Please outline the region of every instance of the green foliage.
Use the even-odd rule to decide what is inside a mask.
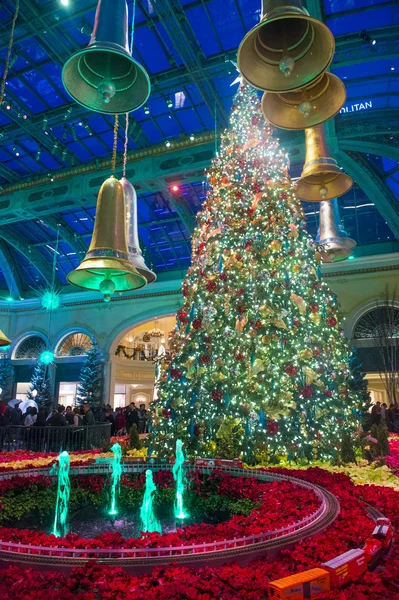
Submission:
[[[341,447],[341,460],[344,464],[356,462],[356,459],[352,432],[348,431],[344,431],[342,436]]]
[[[2,389],[1,399],[6,400],[10,398],[11,392],[11,387],[13,372],[13,368],[10,359],[4,356],[0,360],[0,386]]]
[[[77,390],[77,400],[79,404],[83,404],[85,402],[89,402],[93,407],[97,406],[101,403],[102,395],[102,370],[100,358],[100,355],[97,344],[93,343],[93,344],[87,355],[86,360],[81,369],[79,384]]]
[[[49,376],[49,367],[38,360],[35,365],[30,384],[30,387],[27,395],[29,400],[33,400],[38,403],[39,408],[49,409],[53,402],[53,397],[50,377]],[[36,390],[37,392],[36,396],[32,394]]]
[[[135,449],[137,450],[141,449],[142,445],[139,435],[137,426],[135,423],[131,425],[130,431],[130,435],[129,444],[131,449]]]
[[[363,427],[364,431],[369,431],[371,426],[371,418],[370,411],[372,404],[371,394],[368,389],[368,382],[365,378],[365,374],[362,370],[362,364],[356,350],[354,350],[351,356],[349,365],[351,373],[348,382],[349,387],[351,391],[358,395],[358,408],[357,408],[362,427]]]
[[[372,453],[375,457],[381,457],[385,456],[389,454],[389,432],[384,422],[379,424],[375,424],[371,427],[370,434],[371,437],[376,439],[378,443],[370,443],[371,447]]]

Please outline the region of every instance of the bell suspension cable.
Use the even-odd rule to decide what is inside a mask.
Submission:
[[[136,0],[133,0],[132,9],[132,18],[131,31],[130,48],[130,52],[132,55],[133,51],[134,36],[135,22],[136,4]]]
[[[112,172],[114,176],[115,174],[116,169],[117,153],[118,131],[119,123],[119,116],[115,114],[114,131],[113,149],[112,158]]]
[[[129,137],[128,139],[129,119],[129,113],[126,113],[125,118],[125,133],[124,144],[123,165],[123,177],[126,178],[127,158],[128,145]]]
[[[9,42],[5,62],[4,71],[1,83],[0,92],[0,105],[2,104],[4,96],[6,80],[8,75],[9,63],[11,55],[14,39],[15,27],[19,12],[20,2],[19,0],[16,0],[15,7],[15,11],[12,22]]]

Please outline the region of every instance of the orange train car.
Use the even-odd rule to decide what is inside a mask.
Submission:
[[[283,578],[269,583],[268,586],[268,598],[271,600],[312,600],[322,593],[328,592],[331,588],[330,583],[330,575],[328,571],[320,568],[315,568],[310,570]]]
[[[321,564],[321,568],[327,570],[330,574],[330,582],[332,588],[338,588],[346,584],[359,578],[362,574],[366,572],[368,567],[368,562],[365,550],[361,549],[352,549],[338,556],[331,560]]]

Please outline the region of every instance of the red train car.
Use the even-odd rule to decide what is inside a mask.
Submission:
[[[393,530],[391,522],[386,518],[381,518],[377,519],[375,528],[372,534],[372,538],[380,540],[383,546],[384,550],[388,550],[392,541],[393,537]]]
[[[362,549],[354,549],[346,552],[325,563],[321,564],[321,568],[327,570],[330,574],[331,587],[337,588],[357,579],[364,573],[367,571],[368,563],[367,557],[365,551]]]
[[[383,552],[383,546],[381,541],[375,538],[369,537],[371,538],[367,538],[365,545],[363,547],[366,557],[367,563],[371,566],[377,561]]]

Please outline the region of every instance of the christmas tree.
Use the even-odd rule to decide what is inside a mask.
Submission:
[[[48,375],[48,365],[38,361],[35,365],[30,384],[30,387],[27,394],[28,400],[34,400],[38,405],[40,409],[50,409],[53,401],[53,397],[50,379]]]
[[[88,402],[93,406],[99,405],[101,401],[102,391],[102,371],[99,351],[97,345],[93,344],[87,355],[87,359],[82,367],[80,374],[80,381],[77,390],[77,399],[78,403]]]
[[[2,400],[6,400],[10,397],[11,391],[11,385],[13,370],[10,359],[4,355],[0,360],[0,388],[2,389],[1,398]]]
[[[275,460],[282,456],[294,459],[329,459],[339,456],[343,431],[354,431],[358,422],[353,410],[357,399],[348,386],[349,346],[339,325],[340,313],[335,296],[321,279],[320,256],[306,231],[302,209],[288,174],[288,161],[269,125],[265,124],[256,92],[242,84],[234,100],[229,129],[223,134],[220,152],[207,175],[208,193],[202,210],[198,215],[192,246],[192,264],[183,283],[184,306],[177,313],[177,326],[171,344],[171,358],[164,362],[153,407],[154,416],[150,441],[150,451],[158,455],[173,454],[176,439],[182,439],[189,454],[203,456],[241,456],[249,460]]]

